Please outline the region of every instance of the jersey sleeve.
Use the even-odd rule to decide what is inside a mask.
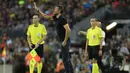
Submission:
[[[43,28],[42,32],[44,32],[41,34],[46,35],[47,34],[46,27],[44,25]]]
[[[99,29],[98,36],[99,34],[99,38],[105,37],[103,35],[103,33],[102,29]]]
[[[31,33],[30,32],[30,25],[27,30],[26,36],[27,35],[28,37]]]

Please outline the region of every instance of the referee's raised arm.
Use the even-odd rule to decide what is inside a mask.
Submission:
[[[53,17],[46,14],[41,11],[40,10],[37,6],[35,2],[34,3],[34,7],[37,11],[38,12],[39,12],[42,17],[46,19],[53,20]]]

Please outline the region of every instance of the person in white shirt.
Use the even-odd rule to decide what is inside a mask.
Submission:
[[[102,43],[102,46],[105,46],[105,37],[106,35],[104,31],[102,29],[102,32],[104,39]],[[98,21],[97,24],[97,26],[101,28],[101,22]]]

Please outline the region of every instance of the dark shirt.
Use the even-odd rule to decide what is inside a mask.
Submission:
[[[63,15],[62,15],[58,18],[55,16],[53,16],[53,18],[56,23],[56,29],[58,36],[60,40],[60,41],[64,41],[65,35],[66,34],[65,31],[66,31],[64,27],[65,24],[67,24],[67,21]]]

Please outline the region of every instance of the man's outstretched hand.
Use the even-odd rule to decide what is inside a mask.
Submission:
[[[38,12],[39,10],[39,9],[34,1],[34,7]]]

